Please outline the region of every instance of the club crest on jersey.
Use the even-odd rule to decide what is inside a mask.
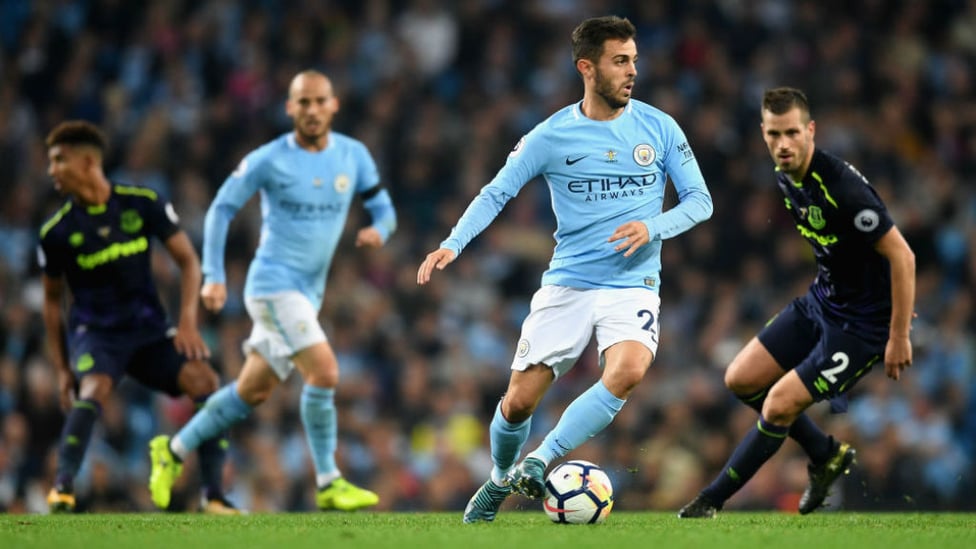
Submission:
[[[517,356],[520,358],[524,358],[528,354],[530,347],[529,341],[523,338],[519,342],[517,346]]]
[[[339,174],[334,181],[334,188],[337,192],[342,193],[347,191],[350,185],[350,179],[347,175],[343,174]]]
[[[103,238],[107,238],[110,234],[111,232],[111,228],[107,226],[102,226],[104,227],[99,227],[96,232],[99,236]]]
[[[808,214],[807,219],[809,223],[813,228],[818,230],[823,228],[826,223],[821,208],[814,206],[810,206],[808,210]]]
[[[857,214],[854,219],[855,228],[863,232],[869,232],[875,229],[879,223],[879,217],[878,213],[870,209],[864,209]]]
[[[656,151],[648,144],[638,144],[633,151],[633,160],[639,165],[645,167],[653,163],[656,158]]]
[[[124,210],[120,216],[120,226],[123,232],[131,234],[137,233],[143,226],[143,220],[136,210]]]

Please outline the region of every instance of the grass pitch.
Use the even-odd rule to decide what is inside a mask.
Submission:
[[[29,515],[0,515],[0,549],[60,548],[219,549],[272,548],[276,549],[327,548],[460,548],[465,549],[536,548],[683,548],[724,549],[774,547],[785,549],[882,548],[887,549],[906,548],[947,549],[976,547],[976,514],[951,513],[875,514],[836,512],[803,516],[779,513],[721,513],[716,519],[678,520],[673,513],[614,512],[602,526],[552,524],[542,512],[502,512],[493,524],[461,525],[461,513],[360,513],[256,514],[237,517],[215,517],[197,514],[96,514],[61,516]]]

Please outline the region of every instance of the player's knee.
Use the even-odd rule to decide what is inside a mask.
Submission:
[[[304,376],[303,377],[305,383],[313,386],[327,388],[335,388],[338,386],[339,378],[338,368],[333,368],[331,369],[322,369],[311,372]]]
[[[217,375],[207,364],[198,362],[193,362],[186,364],[180,374],[180,382],[181,388],[186,395],[195,399],[209,395],[215,392],[219,389],[219,380]]]
[[[734,361],[725,371],[724,380],[725,386],[734,394],[738,396],[746,396],[753,395],[767,388],[773,382],[768,380],[759,379],[756,372],[749,368],[743,363]]]
[[[264,402],[269,398],[273,391],[273,386],[256,385],[252,384],[244,385],[238,384],[237,389],[239,397],[248,405],[252,407],[256,407]]]
[[[610,392],[619,398],[627,398],[632,391],[639,385],[646,371],[646,367],[637,364],[620,366],[610,375],[605,376],[603,380],[605,385]]]
[[[752,388],[752,384],[742,374],[741,369],[731,366],[725,371],[724,380],[725,385],[730,391],[736,395],[744,395],[751,394],[755,392]]]
[[[766,421],[779,426],[788,426],[792,424],[803,410],[802,404],[787,392],[778,389],[774,386],[763,405],[762,414]]]
[[[501,406],[502,414],[506,420],[512,423],[518,423],[527,419],[533,414],[537,404],[536,400],[515,394],[511,393],[507,393],[503,399]]]
[[[113,388],[113,382],[110,376],[100,374],[94,374],[83,377],[79,384],[78,393],[79,398],[87,400],[95,400],[101,405],[105,405]]]

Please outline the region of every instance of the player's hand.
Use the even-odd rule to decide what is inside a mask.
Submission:
[[[383,246],[383,240],[379,231],[373,226],[361,228],[357,233],[355,244],[356,247],[371,247],[378,248]]]
[[[418,270],[417,281],[418,285],[424,285],[430,280],[430,276],[434,268],[442,270],[456,258],[456,254],[452,250],[444,248],[440,248],[428,254]]]
[[[72,409],[76,387],[75,378],[71,370],[58,368],[59,399],[62,410],[66,413]]]
[[[204,306],[207,310],[216,313],[222,309],[226,302],[227,293],[225,284],[221,283],[208,283],[203,285],[201,292],[201,299]]]
[[[912,347],[908,335],[890,338],[886,344],[885,357],[885,371],[887,376],[894,380],[898,380],[902,371],[912,366]]]
[[[630,221],[618,227],[608,240],[611,243],[621,240],[623,241],[615,246],[614,250],[618,252],[625,249],[624,257],[630,257],[637,249],[650,241],[650,237],[647,227],[643,222],[637,221]]]
[[[178,352],[182,354],[191,360],[202,360],[210,358],[210,352],[199,331],[194,327],[186,327],[181,325],[177,327],[177,331],[174,340],[174,344]]]

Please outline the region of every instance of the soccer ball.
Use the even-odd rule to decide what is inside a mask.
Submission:
[[[596,464],[582,460],[570,460],[557,465],[548,475],[545,483],[546,495],[543,505],[546,513],[553,522],[567,524],[598,524],[603,522],[610,513],[613,506],[613,489],[611,481],[605,471]]]

